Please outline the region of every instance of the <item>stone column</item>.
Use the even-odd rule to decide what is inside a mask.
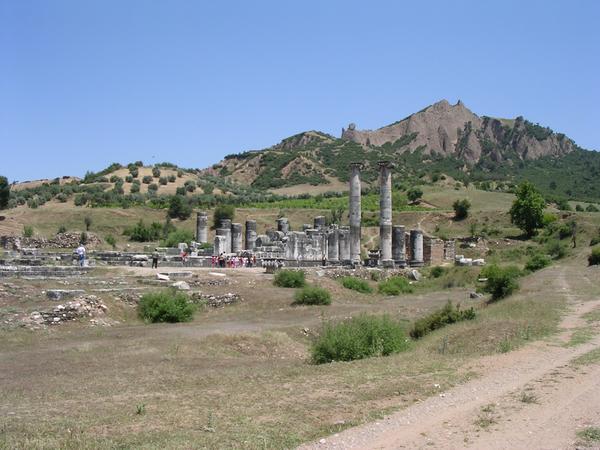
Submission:
[[[242,251],[242,224],[238,223],[232,223],[231,229],[232,243],[232,253],[237,253]]]
[[[245,224],[245,250],[254,250],[257,236],[257,224],[255,220],[247,220]]]
[[[392,258],[397,266],[404,267],[406,266],[405,241],[405,227],[401,225],[392,227]]]
[[[380,177],[380,239],[381,261],[382,265],[388,267],[393,266],[392,253],[392,189],[391,170],[394,166],[388,161],[379,161]]]
[[[349,190],[350,188],[349,209],[350,237],[350,259],[353,264],[356,263],[360,264],[361,258],[361,187],[360,172],[363,166],[361,163],[350,163],[351,172]]]
[[[339,256],[339,261],[346,263],[350,262],[350,255],[349,232],[349,227],[341,227],[338,231]]]
[[[232,247],[231,222],[232,223],[230,219],[222,219],[220,228],[226,230],[226,249],[227,249],[226,253],[231,253]]]
[[[202,211],[197,213],[196,234],[196,242],[201,243],[208,243],[208,216],[206,212]]]
[[[277,219],[277,230],[284,233],[288,233],[289,231],[289,222],[287,218],[281,218]]]
[[[326,225],[326,221],[325,216],[318,216],[314,217],[314,226],[313,228],[317,230],[322,231],[324,230]]]
[[[214,242],[215,243],[214,250],[214,255],[219,255],[222,253],[230,253],[228,246],[228,233],[230,233],[230,229],[220,228],[216,230],[216,234]]]
[[[329,231],[328,238],[328,259],[329,263],[339,263],[339,234],[337,228],[333,228]]]
[[[410,231],[410,239],[412,251],[412,258],[410,262],[410,267],[420,267],[424,265],[423,252],[423,234],[421,230],[414,229]]]

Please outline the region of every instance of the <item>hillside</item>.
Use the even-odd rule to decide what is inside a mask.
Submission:
[[[597,203],[600,199],[600,153],[582,149],[566,136],[519,117],[515,119],[498,119],[474,114],[460,101],[454,105],[442,100],[404,119],[373,131],[357,129],[354,124],[343,130],[340,138],[318,131],[306,131],[287,138],[269,148],[228,155],[221,161],[206,169],[184,169],[168,162],[147,166],[140,161],[126,165],[115,163],[96,173],[88,172],[83,179],[68,177],[13,184],[9,207],[26,204],[33,208],[53,199],[63,202],[73,201],[77,206],[116,206],[125,207],[149,205],[155,208],[166,208],[170,196],[181,195],[186,197],[192,207],[210,207],[221,202],[244,205],[277,200],[284,196],[338,195],[347,190],[348,167],[351,162],[364,162],[363,179],[365,189],[376,188],[378,160],[391,160],[395,162],[394,184],[397,190],[404,191],[412,186],[441,183],[449,189],[473,185],[480,189],[510,193],[523,179],[533,182],[549,201],[558,203],[567,200]]]
[[[308,186],[321,186],[320,192],[339,190],[339,182],[347,182],[349,162],[360,161],[365,164],[363,177],[367,184],[375,181],[377,176],[376,162],[386,158],[396,162],[396,179],[398,183],[413,184],[437,178],[443,174],[463,183],[496,181],[495,188],[507,189],[525,179],[530,179],[548,196],[594,201],[600,198],[600,185],[595,181],[600,173],[600,154],[582,149],[565,135],[518,117],[514,119],[500,119],[473,114],[461,101],[454,105],[442,100],[404,119],[374,131],[359,131],[353,123],[343,130],[340,138],[316,131],[303,132],[288,138],[267,149],[231,155],[200,173],[221,177],[233,183],[248,185],[260,190],[273,190],[289,194],[307,192]]]

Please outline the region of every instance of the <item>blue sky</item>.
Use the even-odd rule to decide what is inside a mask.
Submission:
[[[522,116],[566,134],[584,148],[600,149],[599,125],[600,85],[600,1],[363,1],[185,1],[151,2],[143,0],[0,0],[0,173],[13,180],[84,174],[86,170],[99,170],[114,161],[124,163],[142,159],[146,163],[170,161],[185,167],[205,167],[218,161],[226,154],[267,147],[290,135],[313,128],[339,136],[342,127],[353,121],[360,128],[375,128],[391,123],[445,97],[452,103],[460,99],[476,113],[502,117]]]

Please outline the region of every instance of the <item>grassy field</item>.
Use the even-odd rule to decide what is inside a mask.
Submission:
[[[201,288],[206,293],[240,292],[245,301],[224,309],[200,311],[192,323],[145,325],[136,318],[134,310],[108,293],[101,293],[111,313],[120,323],[108,328],[93,328],[77,322],[44,332],[20,330],[3,331],[0,347],[0,392],[4,398],[0,408],[1,448],[291,448],[299,443],[383,416],[475,376],[476,358],[509,351],[533,340],[547,337],[554,333],[567,302],[562,283],[568,279],[573,294],[585,299],[600,295],[596,268],[586,268],[581,254],[522,279],[519,294],[489,306],[467,297],[474,288],[475,268],[449,274],[450,279],[462,279],[461,286],[443,287],[443,279],[428,281],[413,294],[393,297],[359,293],[343,288],[338,281],[309,275],[309,280],[331,290],[334,303],[328,307],[292,307],[294,290],[272,287],[272,276],[249,270],[228,272],[229,285]],[[414,343],[407,352],[387,357],[315,366],[308,361],[308,349],[323,320],[337,320],[363,312],[391,314],[407,324],[444,304],[448,299],[477,307],[477,319],[443,328]],[[124,273],[122,269],[103,269],[71,285],[90,289],[104,280],[127,286],[148,286],[140,282],[153,276],[146,268]],[[53,285],[12,279],[9,297],[3,292],[2,305],[21,299],[19,307],[30,310],[43,302],[41,291]],[[199,281],[209,277],[206,271],[197,271]]]

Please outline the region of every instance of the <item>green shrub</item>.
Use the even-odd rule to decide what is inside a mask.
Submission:
[[[132,183],[134,179],[132,175],[128,175],[125,177],[125,181],[128,183]]]
[[[453,207],[455,214],[455,220],[462,220],[468,217],[469,211],[471,207],[471,203],[467,198],[462,200],[457,200],[453,203]]]
[[[67,229],[65,225],[60,225],[58,229],[57,234],[62,234],[67,232]]]
[[[116,248],[116,241],[115,237],[111,235],[107,235],[105,238],[105,242],[109,245],[114,249]]]
[[[25,225],[23,228],[23,237],[28,238],[29,238],[33,237],[34,233],[34,231],[33,227],[29,225]]]
[[[561,243],[560,241],[556,240],[550,240],[546,245],[546,253],[550,255],[554,259],[561,259],[566,256],[568,252],[566,246]]]
[[[372,288],[367,281],[356,277],[348,276],[342,278],[341,281],[343,287],[363,293],[372,293],[373,289]]]
[[[174,290],[149,293],[142,296],[140,300],[138,312],[140,317],[147,322],[155,323],[158,322],[166,322],[170,323],[183,322],[192,320],[195,309],[195,306],[189,302],[188,296]]]
[[[414,323],[409,335],[416,340],[435,330],[450,324],[465,320],[471,320],[475,318],[476,314],[472,307],[465,310],[460,310],[460,305],[453,305],[451,301],[448,301],[444,307],[418,320]]]
[[[591,204],[589,204],[586,208],[586,212],[599,212],[599,210],[595,205]]]
[[[379,283],[378,289],[379,293],[386,295],[397,295],[415,292],[413,288],[410,284],[407,279],[401,276],[393,276]]]
[[[433,278],[438,278],[442,276],[445,272],[445,268],[440,266],[434,266],[433,268],[432,266],[430,273]]]
[[[163,176],[164,177],[160,177],[159,180],[160,185],[167,185],[168,183],[168,178]]]
[[[327,305],[331,304],[331,297],[330,293],[326,289],[316,286],[305,286],[295,294],[293,304],[298,305]]]
[[[194,235],[191,231],[179,229],[174,231],[169,232],[165,240],[161,241],[162,246],[169,247],[176,247],[180,243],[190,243],[194,239]]]
[[[496,265],[491,265],[481,270],[481,277],[488,278],[484,287],[484,291],[492,295],[491,300],[494,301],[504,298],[510,295],[519,288],[519,285],[517,279],[520,275],[520,270],[514,266],[501,267]]]
[[[155,178],[159,178],[161,176],[161,172],[159,168],[157,167],[153,167],[152,170],[152,176]]]
[[[274,280],[274,285],[280,287],[293,288],[297,288],[304,287],[306,283],[305,278],[305,272],[300,270],[294,270],[284,269],[276,272]]]
[[[154,222],[148,226],[141,220],[132,228],[126,229],[124,234],[129,236],[130,240],[138,242],[144,242],[155,241],[159,239],[162,233],[162,226],[159,222]]]
[[[593,265],[600,265],[600,246],[596,248],[592,249],[592,251],[588,258],[588,262],[590,266]]]
[[[547,256],[539,253],[531,256],[527,262],[525,266],[525,270],[532,272],[543,269],[551,264],[551,259]]]
[[[375,356],[384,356],[407,350],[410,344],[406,336],[405,331],[400,323],[386,315],[380,316],[361,315],[338,323],[326,323],[321,333],[311,348],[312,361],[316,364],[328,363],[334,361],[350,361]]]
[[[147,175],[142,178],[142,183],[147,184],[148,184],[152,183],[153,179],[153,177],[149,175]]]

